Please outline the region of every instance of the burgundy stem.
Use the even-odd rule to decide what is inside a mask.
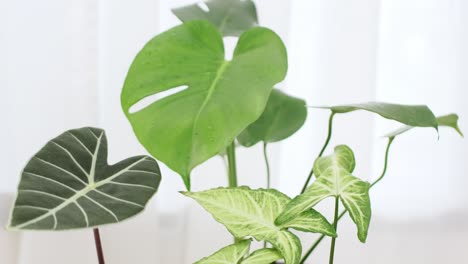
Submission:
[[[94,228],[93,230],[95,242],[98,259],[98,263],[101,264],[105,264],[104,256],[102,246],[99,230],[98,228]]]

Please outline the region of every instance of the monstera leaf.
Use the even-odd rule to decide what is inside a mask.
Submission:
[[[241,264],[269,264],[274,263],[274,262],[283,258],[279,251],[275,249],[271,248],[264,248],[256,251],[242,261],[241,260]]]
[[[458,119],[459,119],[458,115],[454,114],[447,114],[449,115],[445,115],[437,117],[437,121],[439,128],[440,126],[453,128],[459,135],[463,137],[464,136],[458,125]],[[404,126],[399,129],[388,134],[385,136],[390,138],[395,137],[408,131],[414,128],[416,126]]]
[[[181,21],[185,22],[193,20],[207,20],[217,27],[224,36],[239,36],[245,31],[255,26],[257,26],[258,22],[255,4],[250,0],[209,0],[204,2],[205,6],[208,10],[201,8],[199,3],[173,9],[172,11]]]
[[[248,252],[250,248],[251,240],[243,240],[223,248],[211,255],[194,263],[197,264],[238,264],[240,260],[244,258],[244,257]]]
[[[251,146],[261,141],[266,143],[280,141],[290,136],[302,127],[307,117],[307,110],[305,101],[285,94],[279,90],[274,89],[270,96],[264,111],[260,118],[246,128],[237,138],[240,144],[244,146]]]
[[[142,211],[149,200],[155,194],[160,182],[160,173],[158,165],[155,160],[147,156],[134,156],[109,167],[107,163],[107,141],[103,129],[87,128],[70,130],[49,141],[28,163],[24,169],[18,189],[18,193],[8,228],[15,230],[35,229],[40,230],[58,230],[94,227],[100,225],[119,222],[137,214]]]
[[[139,53],[133,62],[128,73],[121,96],[122,107],[137,137],[144,147],[155,157],[165,163],[172,169],[181,175],[188,189],[190,185],[189,174],[194,167],[225,149],[248,125],[256,120],[262,113],[274,84],[284,79],[287,68],[286,50],[280,38],[273,31],[263,28],[254,28],[242,34],[236,47],[232,61],[225,61],[222,37],[215,27],[206,21],[191,21],[163,33],[150,40]],[[148,97],[184,84],[188,88],[158,100],[138,111],[131,111],[131,107]]]
[[[329,109],[335,113],[346,113],[359,110],[363,110],[375,113],[385,118],[397,121],[410,126],[427,127],[432,127],[437,129],[437,122],[436,118],[430,109],[424,105],[404,105],[376,102],[369,102],[367,103],[355,104],[326,107],[320,107],[318,108]]]
[[[276,220],[276,224],[279,225],[286,223],[297,216],[315,205],[327,197],[339,197],[344,206],[348,211],[358,230],[358,237],[361,242],[365,242],[371,217],[371,210],[369,194],[369,183],[363,181],[358,178],[351,175],[355,165],[354,155],[351,149],[346,146],[342,145],[335,148],[334,154],[316,159],[314,166],[314,171],[317,178],[306,191],[306,192],[294,198],[291,202],[287,204],[285,209]]]
[[[287,230],[287,225],[275,226],[274,221],[279,214],[290,200],[287,196],[273,189],[263,189],[253,190],[247,187],[238,187],[234,188],[220,188],[199,192],[186,192],[185,195],[194,199],[208,211],[215,219],[226,227],[234,237],[241,239],[245,237],[251,236],[258,240],[269,241],[281,254],[285,260],[286,264],[297,264],[301,256],[301,245],[299,239],[294,234]],[[308,227],[307,229],[333,236],[336,235],[332,226],[318,212],[309,217],[315,217],[315,226]]]

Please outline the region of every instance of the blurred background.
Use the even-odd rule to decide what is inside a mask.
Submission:
[[[0,82],[2,119],[0,133],[0,225],[5,226],[22,167],[45,142],[65,130],[85,126],[99,126],[108,132],[110,163],[145,151],[138,143],[120,107],[120,91],[129,65],[140,48],[153,36],[180,23],[169,9],[194,2],[194,0],[41,0],[0,0]],[[376,101],[427,105],[438,115],[454,112],[459,113],[461,129],[468,130],[468,2],[463,0],[256,0],[260,24],[276,31],[287,44],[290,64],[287,79],[278,86],[288,93],[306,99],[309,105],[322,105]],[[468,263],[468,161],[468,143],[451,130],[441,129],[440,139],[432,129],[416,129],[396,139],[390,154],[390,166],[386,178],[371,191],[373,215],[367,244],[358,243],[355,228],[348,219],[339,223],[336,263],[413,263]],[[144,213],[120,225],[101,228],[107,262],[111,264],[146,263],[189,264],[232,242],[231,236],[193,201],[177,193],[184,188],[179,176],[162,165],[163,179],[158,194]],[[0,228],[0,263],[19,264],[97,263],[91,231],[9,233]],[[328,111],[311,109],[305,126],[291,138],[269,147],[273,174],[273,186],[291,196],[299,192],[326,135]],[[386,140],[381,136],[399,126],[364,112],[336,116],[334,137],[330,145],[347,144],[355,150],[357,165],[355,175],[367,180],[375,179],[381,172]],[[237,151],[239,184],[263,188],[266,179],[261,150],[261,145]],[[228,184],[225,168],[220,157],[215,157],[193,171],[193,190],[201,190]],[[325,241],[310,258],[310,263],[327,263],[329,241]],[[329,218],[332,213],[332,201],[326,201],[318,207]],[[306,249],[318,237],[310,234],[300,234]]]

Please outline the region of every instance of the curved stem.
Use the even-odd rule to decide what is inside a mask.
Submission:
[[[228,146],[227,150],[228,162],[228,181],[229,187],[237,187],[237,177],[236,162],[235,149],[235,145],[234,141]]]
[[[370,186],[371,189],[375,184],[376,184],[382,180],[386,173],[388,164],[389,151],[392,143],[395,137],[392,137],[388,138],[388,141],[385,154],[384,163],[384,167],[380,177],[373,182]]]
[[[98,261],[99,264],[105,264],[104,256],[102,246],[99,230],[98,228],[94,228],[93,230],[95,243],[97,253]]]
[[[332,112],[330,115],[328,125],[328,132],[327,137],[323,146],[317,158],[321,157],[326,149],[330,141],[332,135],[333,123],[333,118],[335,114],[336,113],[332,111]],[[301,191],[301,194],[304,193],[308,186],[313,174],[313,165],[312,168],[303,187]]]
[[[337,197],[336,195],[335,201],[335,205],[334,220],[334,224],[333,224],[335,231],[337,231],[338,221],[339,200],[339,199],[338,195]],[[331,243],[330,251],[329,264],[333,264],[334,260],[334,256],[336,240],[336,237],[333,237]]]
[[[383,179],[386,174],[388,165],[389,151],[392,144],[395,138],[396,137],[390,137],[388,140],[387,146],[386,148],[384,162],[384,166],[381,174],[379,178],[374,181],[370,186],[371,189],[374,186]],[[301,264],[303,264],[311,254],[321,242],[324,239],[325,235],[321,235],[314,243],[311,247],[303,257],[300,263]],[[338,217],[338,222],[347,212],[347,210],[343,210]]]
[[[263,147],[263,153],[266,167],[267,177],[267,188],[269,189],[271,186],[270,166],[269,163],[267,152],[267,143],[264,142]]]

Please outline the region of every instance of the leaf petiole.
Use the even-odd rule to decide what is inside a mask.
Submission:
[[[337,231],[338,221],[339,200],[339,196],[336,196],[335,199],[335,204],[334,219],[333,226],[335,230],[335,232]],[[331,245],[330,250],[329,264],[333,264],[334,260],[334,256],[336,241],[336,237],[332,237]]]
[[[98,261],[99,264],[105,264],[104,255],[102,247],[102,245],[99,230],[98,228],[94,228],[93,230],[95,243],[97,253]]]
[[[317,158],[320,158],[323,154],[327,147],[330,141],[332,134],[333,124],[333,120],[335,113],[336,112],[332,111],[329,117],[328,128],[328,132],[327,137],[323,146]],[[301,191],[301,194],[303,194],[307,188],[312,177],[314,172],[313,169],[313,165],[312,168],[303,187]]]
[[[234,141],[227,147],[228,165],[228,186],[231,187],[237,187],[237,173],[236,164],[235,147],[235,143]]]

